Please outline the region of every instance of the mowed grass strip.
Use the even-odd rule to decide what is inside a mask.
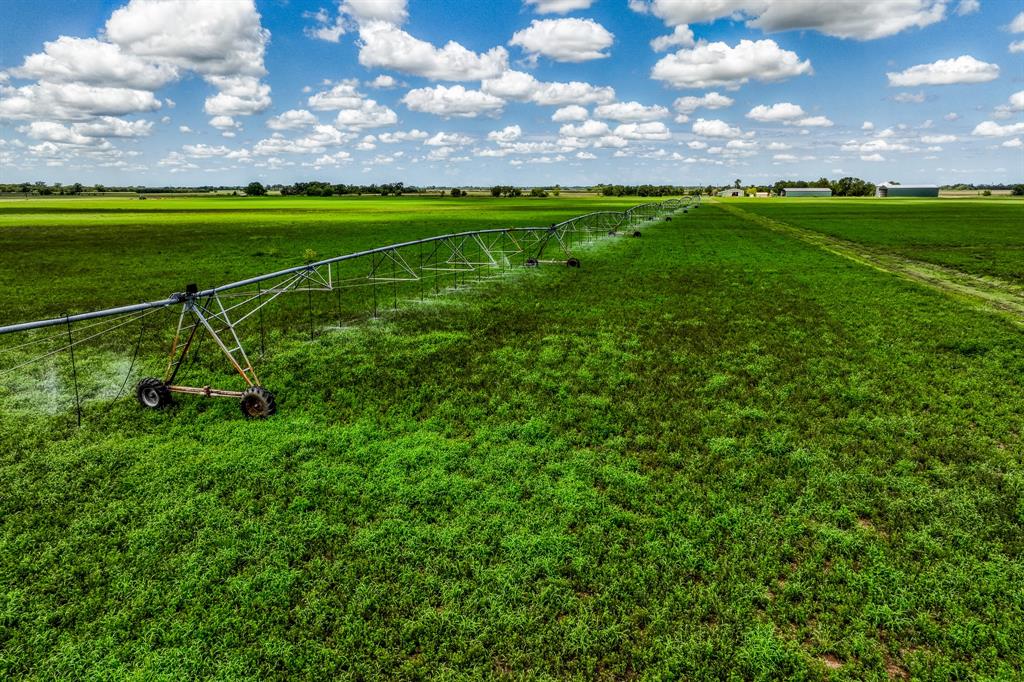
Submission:
[[[444,305],[408,307],[376,323],[280,349],[263,372],[280,397],[281,414],[263,423],[244,422],[231,401],[184,401],[168,413],[143,413],[130,403],[88,414],[85,430],[68,430],[66,417],[13,419],[0,409],[0,585],[5,596],[0,631],[2,675],[48,677],[471,678],[670,679],[776,678],[815,679],[1013,677],[1024,665],[1023,472],[1021,468],[1024,348],[1020,333],[1002,319],[707,207],[586,256],[581,270],[555,268],[466,291]]]

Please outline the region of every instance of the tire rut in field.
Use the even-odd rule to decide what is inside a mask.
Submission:
[[[1024,327],[1024,287],[992,277],[982,277],[944,266],[910,259],[818,232],[748,212],[736,207],[712,200],[714,206],[730,214],[779,233],[787,235],[842,257],[935,289],[959,299],[968,301],[984,309],[1001,313],[1019,325]]]

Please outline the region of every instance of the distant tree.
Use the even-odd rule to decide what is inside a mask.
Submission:
[[[500,186],[493,186],[490,191],[492,197],[500,197],[502,194],[503,188]]]
[[[71,194],[78,195],[82,193],[83,187],[81,183],[75,182],[71,187]]]
[[[740,179],[736,179],[735,181],[734,179],[734,188],[739,189],[741,186],[741,181]]]
[[[458,188],[452,188],[451,192],[450,193],[452,197],[459,197],[464,196],[467,194],[465,192]]]
[[[1011,191],[1011,195],[1016,196],[1024,196],[1024,184],[1017,184],[1012,187]]]
[[[531,197],[547,197],[548,193],[544,189],[535,187],[531,189],[530,194]]]
[[[97,193],[101,193],[105,191],[105,186],[101,184],[95,184],[94,189]]]
[[[246,196],[265,196],[267,192],[266,188],[259,182],[251,182],[246,186],[245,190]]]
[[[992,196],[992,191],[987,189],[982,192],[982,196]]]

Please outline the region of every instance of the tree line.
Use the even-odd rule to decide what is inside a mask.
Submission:
[[[851,197],[866,196],[874,196],[876,192],[876,184],[854,177],[849,176],[833,181],[824,177],[811,181],[777,181],[771,188],[775,194],[781,194],[782,189],[793,187],[810,187],[831,189],[833,196],[847,196]]]
[[[312,196],[361,195],[365,194],[387,196],[391,195],[399,196],[405,193],[420,193],[419,187],[407,186],[403,182],[363,185],[335,184],[319,181],[308,182],[297,182],[290,185],[273,185],[268,188],[264,188],[261,183],[255,182],[248,185],[245,192],[249,195],[259,195],[266,194],[266,189],[277,190],[283,196]]]
[[[625,185],[599,184],[590,189],[604,196],[629,196],[650,197],[677,196],[689,193],[690,189],[682,186],[664,185]]]
[[[439,193],[446,194],[445,188],[407,185],[401,182],[360,185],[317,181],[297,182],[289,185],[252,182],[243,187],[238,185],[168,186],[147,186],[141,185],[111,186],[98,184],[35,182],[0,183],[0,193],[45,196],[74,196],[84,194],[107,193],[166,194],[208,192],[244,193],[249,196],[262,196],[274,191],[284,196],[390,195]],[[689,187],[670,185],[630,185],[600,184],[588,187],[575,187],[574,190],[588,191],[608,196],[664,197],[691,193],[700,194],[714,194],[725,188],[743,189],[746,194],[761,193],[780,194],[782,189],[793,187],[830,188],[834,196],[874,196],[876,189],[875,184],[859,178],[848,176],[835,180],[822,177],[815,180],[781,180],[769,185],[743,185],[739,178],[730,185],[722,186]],[[561,185],[527,188],[509,185],[496,185],[489,188],[491,197],[535,197],[560,196]],[[1009,190],[1014,196],[1024,196],[1024,184],[961,184],[941,185],[944,190],[978,191]],[[470,196],[464,188],[454,188],[446,193],[454,197]],[[474,187],[471,189],[487,191],[487,187]]]

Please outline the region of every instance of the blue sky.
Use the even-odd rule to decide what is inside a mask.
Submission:
[[[321,179],[357,183],[387,181],[441,185],[642,183],[767,183],[778,179],[852,175],[879,182],[1024,182],[1024,4],[1008,0],[516,0],[501,2],[350,0],[339,3],[292,0],[20,1],[9,3],[0,33],[0,180],[193,185]]]

